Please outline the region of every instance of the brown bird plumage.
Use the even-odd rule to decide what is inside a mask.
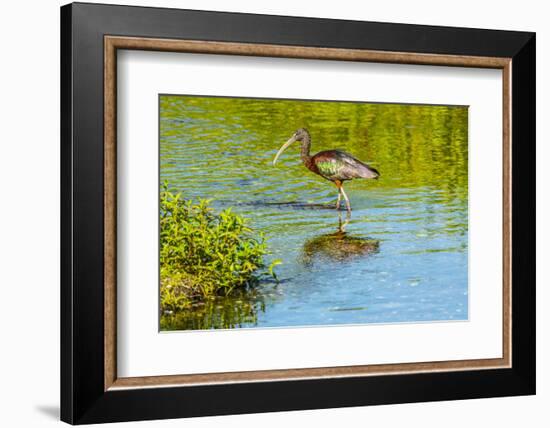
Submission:
[[[293,135],[279,150],[272,163],[275,164],[282,152],[295,141],[301,141],[301,158],[305,166],[313,172],[330,181],[334,182],[338,189],[338,199],[335,207],[339,209],[342,195],[345,198],[347,211],[351,213],[351,204],[343,188],[343,182],[357,178],[372,179],[377,179],[380,175],[377,170],[364,163],[345,152],[337,150],[332,150],[322,151],[312,156],[310,155],[311,139],[309,132],[304,128],[299,128]]]

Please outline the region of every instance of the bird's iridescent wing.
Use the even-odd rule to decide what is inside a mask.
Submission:
[[[321,174],[326,178],[333,180],[349,180],[355,178],[376,178],[380,175],[377,170],[360,161],[349,154],[345,152],[337,150],[330,150],[321,152],[314,156],[314,161]]]

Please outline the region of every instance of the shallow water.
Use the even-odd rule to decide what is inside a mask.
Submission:
[[[266,232],[271,253],[269,259],[280,258],[284,263],[276,268],[281,283],[265,282],[255,294],[211,303],[178,316],[162,317],[162,329],[266,327],[460,320],[468,319],[468,200],[467,108],[462,107],[270,100],[173,96],[160,96],[160,127],[161,181],[168,180],[173,191],[182,192],[185,198],[212,198],[215,209],[229,208],[250,219],[252,228]],[[312,153],[328,149],[342,149],[378,169],[382,175],[379,180],[355,180],[344,184],[353,208],[351,218],[334,209],[337,193],[335,186],[304,168],[299,157],[299,142],[290,147],[273,167],[271,162],[278,148],[300,127],[308,127],[312,137]]]

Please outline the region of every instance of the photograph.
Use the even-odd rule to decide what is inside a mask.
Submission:
[[[373,324],[467,321],[469,317],[468,260],[468,106],[382,103],[378,102],[231,97],[182,94],[159,94],[159,309],[160,331],[337,326]]]

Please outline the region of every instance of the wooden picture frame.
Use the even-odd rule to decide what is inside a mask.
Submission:
[[[333,407],[528,394],[535,393],[535,192],[535,34],[529,33],[240,14],[84,4],[75,3],[61,8],[61,101],[62,157],[61,358],[61,419],[72,424]],[[121,49],[374,62],[490,68],[501,69],[503,74],[503,291],[503,358],[490,359],[201,374],[123,378],[117,376],[116,360],[116,51]]]

